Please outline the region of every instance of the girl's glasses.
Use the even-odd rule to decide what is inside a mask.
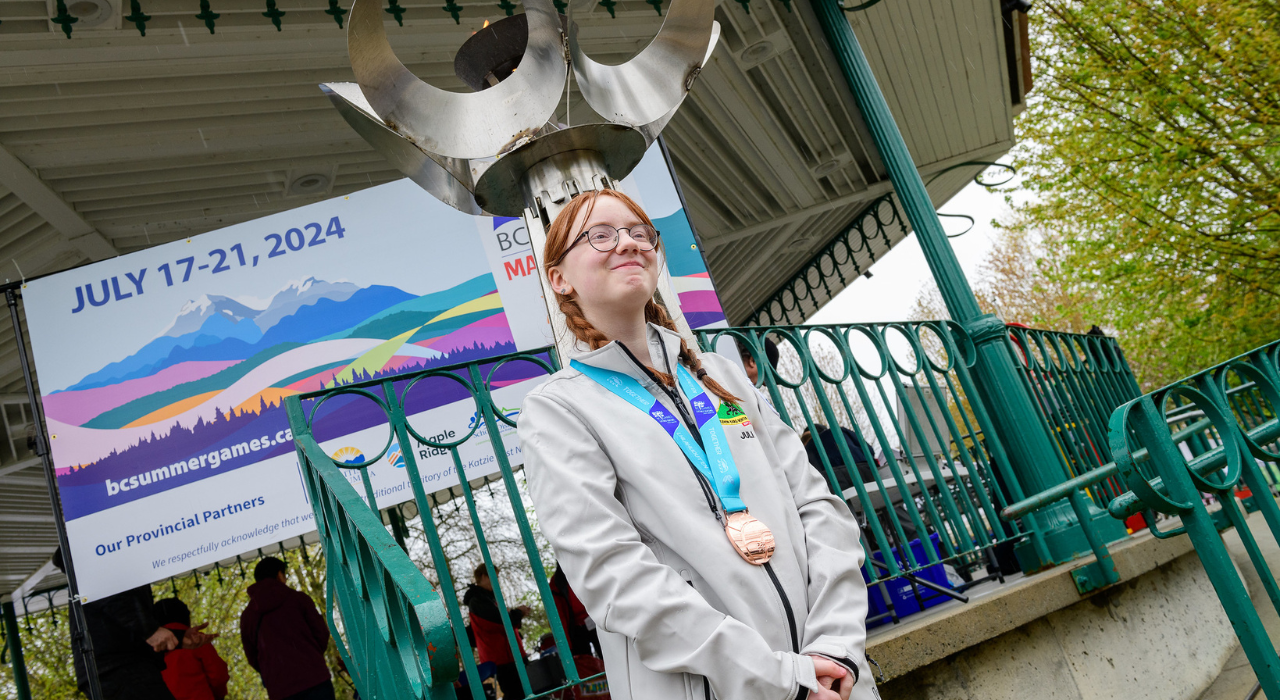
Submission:
[[[598,224],[581,233],[565,251],[565,254],[585,238],[593,249],[602,252],[610,252],[615,251],[621,240],[624,231],[636,243],[639,250],[647,252],[655,249],[660,233],[650,225],[641,224],[628,228],[618,229],[606,224]]]

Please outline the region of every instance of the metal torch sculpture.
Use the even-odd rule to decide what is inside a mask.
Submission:
[[[614,66],[595,62],[582,51],[572,11],[562,17],[549,0],[524,0],[525,12],[489,25],[468,39],[455,57],[455,73],[473,89],[473,93],[450,93],[419,80],[396,58],[385,33],[380,0],[357,0],[351,10],[347,45],[357,83],[328,83],[320,85],[349,124],[394,166],[442,202],[471,215],[523,216],[538,265],[545,300],[552,300],[541,259],[547,228],[558,212],[578,193],[614,186],[633,169],[681,104],[718,41],[719,25],[713,20],[714,0],[673,0],[660,30],[648,46],[628,62]],[[567,127],[554,123],[554,111],[566,92],[570,66],[585,102],[608,121]],[[657,295],[685,335],[692,336],[672,289],[664,260]],[[563,352],[573,342],[556,303],[546,304],[557,347]]]

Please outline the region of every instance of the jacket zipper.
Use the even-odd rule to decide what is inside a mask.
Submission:
[[[794,653],[799,653],[799,649],[798,638],[794,613],[788,597],[783,588],[772,567],[772,564],[767,562],[763,566],[774,586],[782,603],[789,625],[789,629]]]
[[[701,437],[679,394],[654,378],[652,372],[637,359],[624,344],[618,343],[633,362],[639,368],[672,399],[695,440],[703,448]],[[800,652],[794,612],[788,597],[770,563],[765,563],[763,567],[767,573],[780,599],[786,615],[794,654]],[[718,521],[723,525],[725,521],[721,513],[718,501],[705,476],[690,464],[690,466],[698,480]],[[709,698],[710,690],[707,684],[707,694]],[[664,346],[664,361],[667,359]],[[670,363],[665,361],[668,370]]]

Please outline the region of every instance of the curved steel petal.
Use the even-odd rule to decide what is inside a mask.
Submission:
[[[583,52],[578,42],[578,26],[569,16],[569,42],[574,73],[583,97],[598,114],[611,121],[637,127],[658,121],[678,107],[688,90],[694,71],[702,66],[714,25],[715,0],[672,0],[666,18],[651,43],[632,59],[622,65],[610,66],[595,62]]]
[[[348,51],[357,81],[373,110],[389,128],[414,142],[425,151],[452,158],[478,158],[495,156],[513,141],[532,134],[550,118],[563,92],[567,74],[559,15],[549,0],[524,0],[529,29],[529,39],[518,70],[497,85],[478,93],[452,93],[432,86],[413,75],[395,56],[385,33],[380,0],[356,0],[352,8],[348,33]]]
[[[646,147],[654,141],[672,118],[682,103],[684,99],[663,116],[654,121],[636,128],[642,133],[646,140]],[[713,21],[712,33],[703,60],[699,65],[699,72],[709,61],[720,36],[720,26],[718,22]],[[691,88],[692,82],[686,80],[686,87]]]
[[[349,125],[392,165],[437,199],[467,214],[478,215],[486,214],[477,203],[465,183],[450,171],[460,166],[467,174],[467,161],[446,161],[443,165],[430,157],[412,143],[388,128],[374,113],[356,83],[328,83],[320,85],[321,90],[327,95]],[[470,176],[463,174],[468,182]]]

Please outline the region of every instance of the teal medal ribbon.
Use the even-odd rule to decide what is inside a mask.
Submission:
[[[611,392],[652,417],[674,440],[689,460],[713,487],[726,513],[730,514],[748,510],[740,497],[740,476],[721,423],[717,418],[715,405],[685,367],[677,365],[677,375],[681,388],[690,401],[698,430],[706,449],[699,445],[683,422],[651,394],[633,377],[616,371],[595,367],[572,359],[569,365]]]

